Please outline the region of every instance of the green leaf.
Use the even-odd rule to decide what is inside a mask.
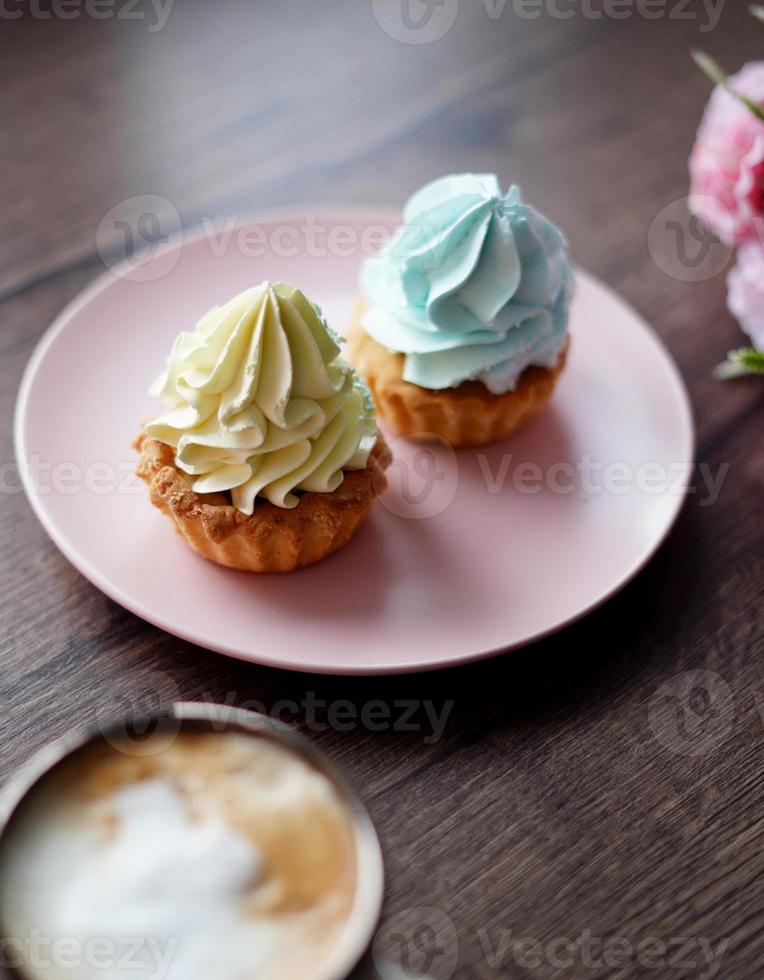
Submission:
[[[763,22],[764,22],[764,6],[758,5],[753,5],[749,7],[749,11],[754,17]]]
[[[704,52],[694,48],[691,53],[693,58],[698,66],[715,84],[723,86],[728,92],[755,115],[759,120],[764,121],[764,110],[750,99],[735,90],[732,86],[728,75],[716,61]],[[764,8],[761,9],[764,17]]]
[[[764,375],[764,352],[751,348],[744,348],[729,352],[727,360],[717,367],[715,373],[717,377],[723,380],[730,380],[749,375]]]

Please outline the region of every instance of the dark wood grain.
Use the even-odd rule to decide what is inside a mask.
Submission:
[[[395,43],[374,22],[371,3],[182,2],[159,33],[138,22],[22,18],[0,22],[2,177],[0,184],[0,457],[8,491],[0,495],[2,694],[0,766],[6,776],[43,743],[84,719],[180,697],[261,703],[269,712],[311,696],[333,705],[348,700],[358,711],[371,700],[426,702],[449,714],[440,738],[420,708],[415,731],[331,725],[329,707],[319,710],[317,726],[302,707],[293,719],[347,770],[366,798],[383,840],[390,875],[386,912],[410,936],[431,907],[451,918],[457,940],[445,935],[445,952],[456,951],[458,978],[704,976],[702,940],[720,956],[716,976],[743,980],[764,973],[764,685],[762,627],[764,556],[762,419],[764,387],[755,381],[723,385],[710,378],[713,366],[741,337],[725,306],[724,275],[686,283],[657,266],[648,248],[648,228],[660,210],[687,193],[686,160],[708,87],[686,57],[690,45],[706,46],[730,67],[764,54],[764,31],[730,0],[715,31],[703,32],[702,4],[688,5],[696,19],[521,19],[508,2],[501,19],[490,19],[483,3],[462,1],[455,27],[440,41],[418,46]],[[730,470],[714,507],[692,495],[658,557],[618,597],[574,628],[522,652],[463,669],[415,677],[349,680],[288,674],[229,661],[157,631],[114,604],[83,580],[49,542],[13,481],[11,417],[23,366],[54,314],[103,268],[95,232],[110,207],[135,194],[160,194],[173,202],[185,228],[202,219],[305,202],[398,204],[414,187],[445,170],[496,170],[505,182],[516,181],[567,229],[577,260],[618,289],[649,318],[676,359],[689,386],[697,424],[699,461]],[[688,670],[714,672],[730,690],[729,712],[692,700],[700,726],[680,707],[666,730],[650,711],[672,701],[660,687]],[[588,933],[595,939],[667,944],[660,966],[635,959],[558,962],[547,944]],[[429,965],[434,978],[450,976],[445,953]]]

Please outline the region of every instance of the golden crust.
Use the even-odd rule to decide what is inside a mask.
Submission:
[[[387,482],[384,472],[390,461],[389,450],[380,435],[364,470],[346,472],[342,484],[332,493],[305,492],[294,509],[284,509],[267,502],[257,501],[252,516],[244,515],[233,506],[227,494],[199,494],[191,488],[191,478],[176,467],[172,448],[142,433],[133,443],[140,456],[135,472],[148,485],[151,503],[173,520],[176,529],[197,553],[223,566],[255,572],[286,572],[317,562],[347,543],[366,515],[375,496],[384,490]]]
[[[348,342],[348,359],[367,382],[373,394],[378,414],[384,422],[398,434],[420,438],[437,436],[446,439],[453,447],[482,445],[508,437],[532,419],[549,401],[566,360],[568,346],[562,353],[554,369],[530,367],[523,372],[515,389],[502,395],[494,395],[479,381],[467,381],[455,388],[439,390],[427,389],[403,380],[404,355],[388,351],[368,335],[360,324],[366,305],[362,300],[356,308]]]

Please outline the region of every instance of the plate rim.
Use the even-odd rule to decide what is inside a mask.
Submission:
[[[433,659],[378,663],[355,663],[345,668],[338,665],[320,664],[258,653],[256,658],[221,641],[211,644],[177,624],[168,624],[162,617],[147,610],[105,576],[70,543],[48,514],[23,462],[28,457],[25,428],[27,406],[33,390],[35,378],[52,345],[78,312],[117,281],[134,268],[126,259],[101,273],[66,303],[40,337],[24,369],[16,397],[13,425],[14,451],[23,489],[35,515],[54,544],[79,573],[101,592],[134,615],[162,631],[201,648],[250,664],[301,673],[341,676],[376,676],[424,673],[467,665],[531,646],[578,622],[599,609],[630,583],[647,565],[666,541],[685,503],[695,466],[696,434],[692,405],[686,385],[676,362],[663,339],[644,316],[612,287],[583,267],[575,265],[576,275],[589,281],[638,320],[645,336],[658,352],[668,369],[678,398],[683,433],[688,443],[680,486],[661,532],[631,563],[624,573],[596,599],[569,616],[565,616],[529,637],[491,648]],[[309,206],[249,212],[235,217],[237,228],[257,223],[286,222],[309,216],[331,220],[395,222],[400,219],[400,210],[387,206],[348,207],[314,204]],[[207,230],[200,225],[187,230],[181,228],[151,256],[152,264],[170,253],[196,244],[207,237]]]

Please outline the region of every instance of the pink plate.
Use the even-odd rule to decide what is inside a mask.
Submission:
[[[673,362],[647,325],[618,296],[582,271],[572,317],[572,350],[552,403],[536,421],[510,441],[477,451],[396,439],[389,486],[369,520],[345,549],[316,566],[285,576],[261,576],[226,570],[197,557],[148,502],[144,486],[131,475],[134,456],[130,444],[144,418],[156,409],[145,389],[161,368],[176,332],[190,328],[210,306],[266,278],[294,281],[323,307],[331,323],[342,333],[354,302],[360,261],[395,219],[389,212],[330,213],[309,218],[286,214],[251,220],[231,232],[198,235],[105,274],[62,313],[41,342],[26,371],[16,410],[16,448],[31,504],[54,542],[88,579],[123,606],[161,628],[204,647],[253,662],[299,670],[349,674],[406,672],[462,663],[526,644],[584,615],[624,585],[652,556],[678,514],[692,467],[693,431],[687,395]]]

